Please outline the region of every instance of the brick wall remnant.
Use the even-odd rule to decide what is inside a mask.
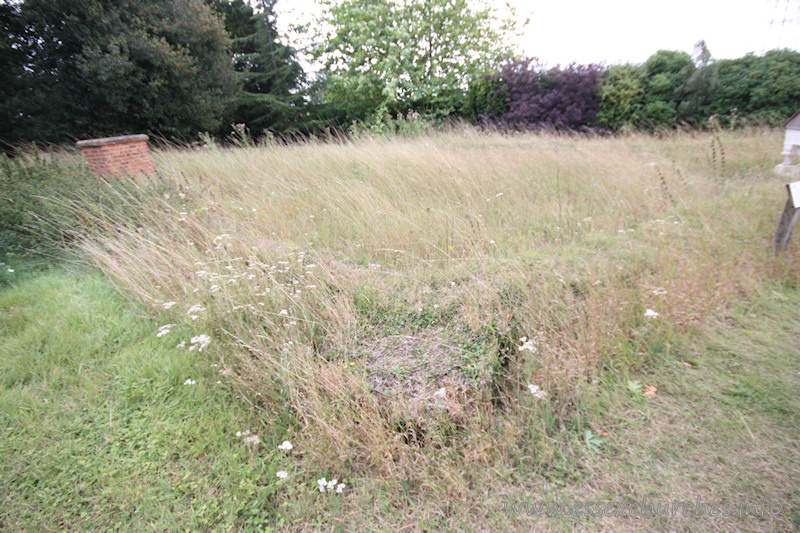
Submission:
[[[140,134],[77,141],[77,145],[82,151],[87,162],[94,173],[101,176],[114,175],[125,173],[132,175],[149,174],[155,174],[155,167],[147,143],[148,135]]]

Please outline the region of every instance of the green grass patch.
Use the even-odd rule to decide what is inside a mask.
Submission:
[[[608,445],[592,464],[607,499],[649,496],[660,501],[695,501],[728,503],[737,510],[744,503],[754,507],[767,499],[780,506],[778,515],[767,513],[725,517],[726,528],[751,531],[787,531],[800,527],[800,491],[796,480],[800,478],[800,346],[800,291],[777,289],[763,293],[754,303],[740,309],[700,338],[679,340],[634,381],[610,380],[598,386],[598,394],[584,402],[590,408],[593,428],[608,435]],[[718,522],[709,516],[660,518],[612,520],[615,528],[647,527],[657,530],[711,530]],[[657,387],[655,395],[646,397],[646,386]]]
[[[104,280],[96,276],[57,269],[17,283],[0,293],[0,495],[4,504],[0,516],[0,526],[13,530],[104,529],[227,529],[246,526],[260,527],[275,523],[274,494],[278,487],[275,472],[290,467],[276,447],[286,435],[276,420],[268,429],[224,375],[219,374],[212,355],[176,348],[176,331],[159,339],[156,335],[158,324],[145,316],[144,310],[125,302]],[[234,434],[247,429],[261,436],[262,446],[246,444]],[[183,385],[188,378],[196,381],[196,385]]]

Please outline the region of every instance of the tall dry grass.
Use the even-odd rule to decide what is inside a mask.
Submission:
[[[124,216],[96,205],[84,213],[93,230],[81,232],[81,250],[123,289],[152,305],[153,312],[214,338],[210,347],[235,373],[268,426],[290,409],[303,462],[377,480],[415,480],[421,489],[460,498],[477,482],[516,464],[546,465],[559,434],[570,432],[583,395],[611,375],[628,376],[661,352],[675,349],[677,340],[774,282],[797,283],[796,252],[774,259],[769,244],[784,198],[782,181],[769,170],[780,160],[780,132],[760,130],[720,134],[716,143],[708,133],[604,138],[476,133],[468,130],[409,138],[365,138],[352,142],[270,145],[239,149],[163,150],[154,155],[162,177],[141,186],[158,192],[131,196]],[[532,396],[529,383],[547,392],[545,401]],[[167,311],[164,302],[179,302]]]

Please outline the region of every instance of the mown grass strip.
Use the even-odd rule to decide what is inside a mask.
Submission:
[[[0,527],[13,530],[106,529],[136,529],[227,528],[237,525],[264,526],[274,521],[274,506],[270,504],[277,479],[273,439],[262,435],[263,445],[256,448],[235,437],[236,431],[259,429],[257,417],[206,354],[173,348],[175,343],[155,336],[157,324],[124,300],[100,277],[56,269],[18,283],[0,292],[0,499]],[[188,378],[196,381],[196,385],[183,385]],[[24,267],[13,272],[24,277]]]

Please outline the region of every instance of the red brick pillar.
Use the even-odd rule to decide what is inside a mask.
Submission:
[[[118,175],[124,172],[131,175],[148,174],[155,174],[155,169],[152,158],[147,145],[148,136],[143,134],[78,141],[76,146],[80,147],[89,166],[96,175]]]

